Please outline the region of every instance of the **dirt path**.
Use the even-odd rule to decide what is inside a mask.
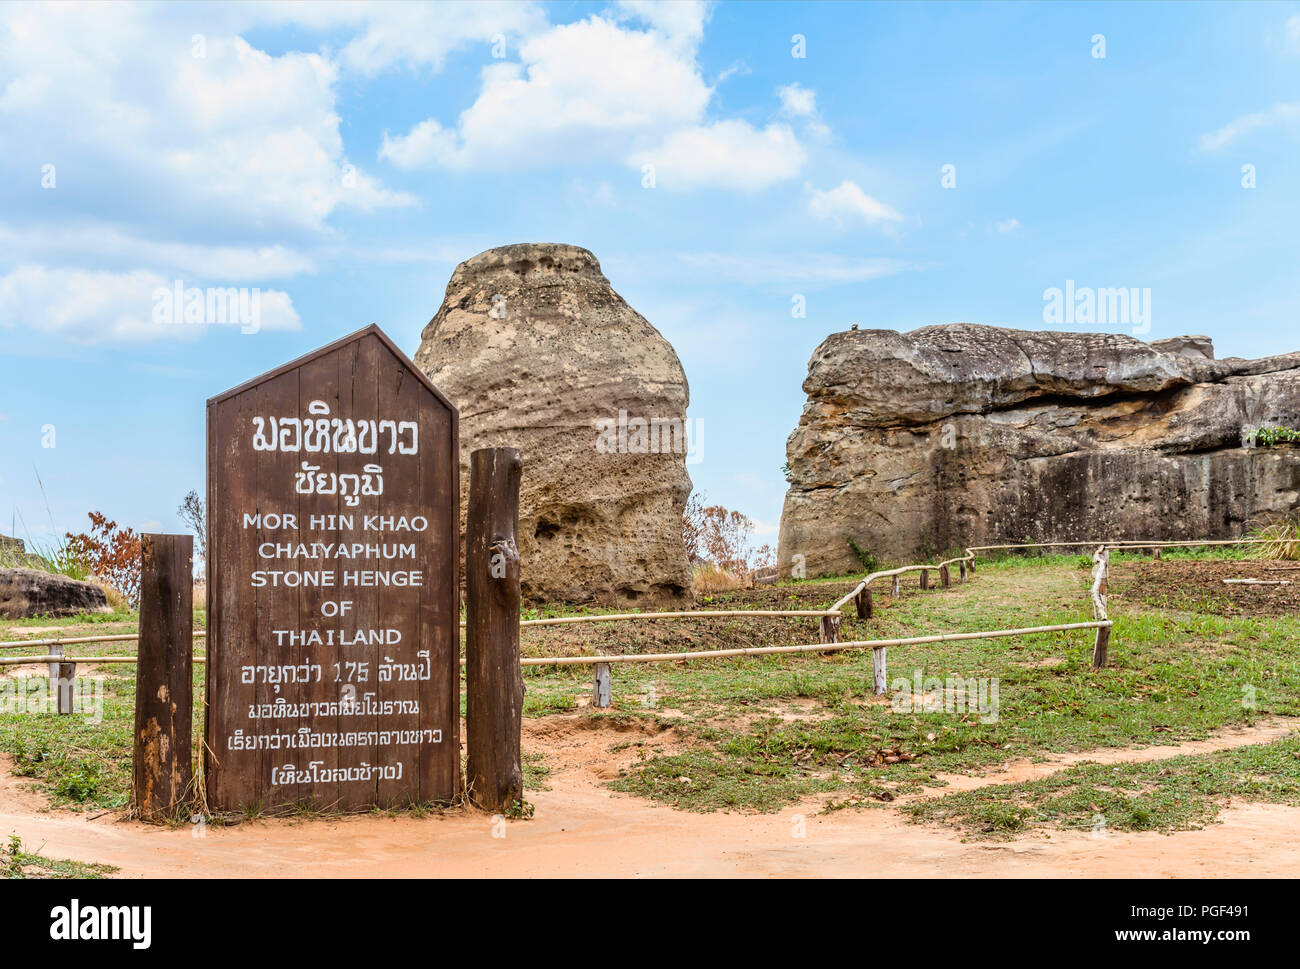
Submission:
[[[46,808],[43,796],[28,789],[0,763],[0,837],[16,834],[49,857],[116,864],[124,877],[247,877],[602,876],[962,876],[1300,876],[1300,808],[1247,804],[1228,807],[1208,829],[1170,835],[1110,833],[1101,838],[1073,831],[1000,843],[963,842],[954,829],[910,824],[889,806],[819,815],[813,802],[772,814],[688,814],[608,791],[599,784],[624,761],[677,744],[671,731],[655,734],[582,728],[577,717],[530,721],[530,749],[543,748],[552,767],[549,790],[531,793],[537,815],[530,821],[495,823],[487,816],[463,808],[423,819],[368,816],[322,821],[261,821],[203,831],[174,830]],[[952,789],[1033,778],[1083,760],[1148,760],[1266,741],[1287,733],[1295,724],[1274,722],[1177,747],[1154,747],[1139,751],[1098,751],[1041,764],[1018,764],[981,778],[951,777]]]

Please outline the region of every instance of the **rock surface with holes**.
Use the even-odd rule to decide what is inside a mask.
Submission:
[[[803,388],[808,396],[799,422],[786,444],[790,483],[782,516],[778,560],[783,573],[802,563],[809,575],[861,570],[849,540],[884,560],[913,562],[958,547],[1006,542],[1237,537],[1255,519],[1291,512],[1300,504],[1300,449],[1246,446],[1250,429],[1266,425],[1300,426],[1300,353],[1257,360],[1216,359],[1208,337],[1182,337],[1148,343],[1120,334],[1034,332],[967,324],[929,326],[906,333],[884,330],[852,330],[830,335],[813,353]]]
[[[518,447],[523,457],[519,536],[523,592],[528,601],[586,602],[620,606],[680,606],[693,601],[690,570],[682,538],[682,514],[692,485],[686,469],[688,384],[676,353],[660,333],[614,291],[592,252],[569,244],[518,244],[487,250],[456,267],[441,307],[425,329],[414,361],[459,408],[463,518],[468,495],[468,463],[470,451],[483,447]]]

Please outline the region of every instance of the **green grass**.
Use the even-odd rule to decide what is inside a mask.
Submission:
[[[27,850],[19,838],[12,835],[6,847],[0,848],[0,876],[9,879],[36,879],[47,878],[70,879],[98,879],[119,870],[114,866],[102,864],[91,864],[65,860],[55,860],[47,858],[38,851],[34,852]]]
[[[895,710],[889,699],[871,696],[872,658],[866,650],[613,667],[614,714],[644,720],[651,732],[674,728],[672,752],[643,758],[610,784],[614,789],[686,810],[772,811],[816,795],[837,806],[886,802],[900,794],[940,788],[939,774],[984,772],[1010,759],[1202,739],[1218,728],[1300,713],[1300,616],[1217,616],[1211,602],[1173,597],[1156,588],[1113,599],[1114,628],[1107,670],[1091,670],[1092,631],[890,648],[887,659],[892,694],[896,680],[921,676],[997,681],[997,722],[972,713]],[[1073,554],[1010,555],[981,561],[973,582],[921,593],[915,575],[905,577],[902,599],[891,602],[888,582],[876,585],[878,612],[871,622],[845,618],[842,639],[894,638],[942,632],[1075,622],[1089,619],[1090,556]],[[134,666],[116,666],[107,678],[103,723],[87,724],[79,717],[0,714],[0,746],[56,806],[103,809],[127,804]],[[589,667],[525,667],[525,717],[575,714],[592,691]],[[1177,811],[1212,819],[1216,797],[1249,784],[1225,767],[1220,786],[1178,789]],[[1039,823],[1015,800],[969,797],[995,831],[1016,830]],[[584,626],[584,651],[643,651],[635,623],[603,628]],[[683,620],[706,632],[697,648],[725,647],[753,635],[755,620]],[[1164,816],[1143,791],[1127,791],[1127,806],[1109,802],[1114,828]],[[845,589],[845,580],[824,579],[777,585],[806,597],[800,607],[829,606]],[[816,641],[816,620],[773,620],[766,641],[779,644]],[[526,750],[526,790],[541,790],[549,781],[546,760]],[[1165,559],[1234,558],[1239,548],[1165,552]],[[710,606],[744,606],[745,592],[717,594]],[[1047,824],[1076,818],[1063,805],[1046,809]],[[1147,554],[1115,553],[1112,568],[1150,559]],[[973,825],[961,813],[934,811],[933,819]],[[0,623],[0,640],[21,635],[22,623]],[[1264,777],[1286,781],[1272,759],[1261,768]],[[202,694],[202,666],[195,667],[196,698]],[[544,615],[585,613],[556,607]],[[103,652],[122,652],[121,644],[107,644]]]
[[[1228,798],[1300,806],[1300,736],[1294,735],[1282,740],[1200,755],[1186,755],[1159,761],[1113,765],[1081,764],[1037,781],[988,787],[924,800],[904,807],[914,821],[952,823],[980,836],[1002,837],[1045,827],[1086,830],[1167,832],[1200,828],[1213,821]]]

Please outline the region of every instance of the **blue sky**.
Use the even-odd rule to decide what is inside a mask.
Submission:
[[[807,359],[824,336],[852,325],[898,329],[961,321],[1043,329],[1044,290],[1075,284],[1151,290],[1151,339],[1193,332],[1213,336],[1219,355],[1260,356],[1300,349],[1296,263],[1300,222],[1300,4],[675,3],[0,6],[0,531],[36,538],[85,526],[89,508],[144,530],[180,530],[174,511],[185,491],[204,488],[204,399],[372,321],[412,354],[456,263],[492,246],[525,241],[570,242],[593,250],[615,288],[676,346],[691,385],[691,416],[703,425],[702,461],[689,467],[697,490],[756,519],[761,540],[774,542],[784,489],[784,443],[802,408]],[[155,291],[180,279],[186,286],[259,288],[261,330],[154,323]]]

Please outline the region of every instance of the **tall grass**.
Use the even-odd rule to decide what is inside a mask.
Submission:
[[[1262,544],[1255,546],[1258,555],[1271,559],[1295,560],[1300,558],[1300,511],[1273,522],[1255,525],[1249,531],[1249,537],[1263,540]]]

